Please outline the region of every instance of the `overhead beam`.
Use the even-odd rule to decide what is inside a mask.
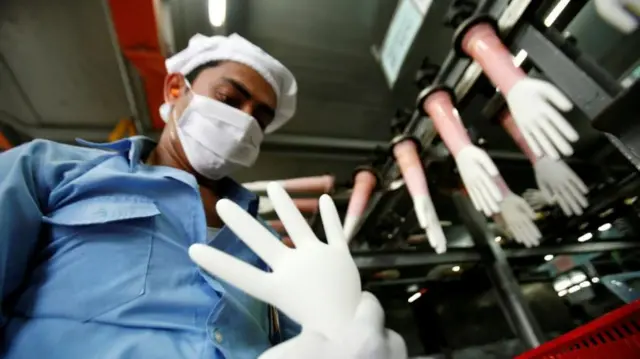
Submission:
[[[393,268],[413,266],[421,266],[445,264],[456,264],[480,261],[480,252],[475,248],[452,248],[445,253],[439,255],[433,252],[416,251],[412,252],[406,251],[393,252],[373,251],[368,252],[360,251],[351,253],[359,269],[364,270],[387,268]],[[548,254],[561,255],[607,252],[625,250],[640,249],[640,241],[629,239],[623,240],[590,242],[551,246],[543,246],[532,248],[502,248],[507,259],[514,259],[530,257],[541,257]]]

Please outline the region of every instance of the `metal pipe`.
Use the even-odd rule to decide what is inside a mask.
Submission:
[[[503,311],[513,330],[524,343],[530,348],[534,348],[540,345],[544,338],[541,330],[524,298],[518,283],[510,267],[505,253],[500,245],[494,241],[494,236],[488,228],[486,220],[473,206],[467,196],[460,192],[456,192],[452,195],[455,205],[463,222],[469,231],[472,239],[478,249],[487,270],[488,275],[492,282]]]
[[[104,11],[106,24],[108,29],[109,37],[111,41],[114,52],[115,58],[122,81],[130,111],[136,128],[136,132],[141,135],[145,135],[146,129],[141,120],[136,101],[131,80],[128,73],[126,63],[117,39],[115,28],[113,22],[110,8],[106,0],[102,0],[101,3]]]

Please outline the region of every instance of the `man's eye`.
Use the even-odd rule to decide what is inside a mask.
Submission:
[[[229,96],[226,94],[220,92],[216,92],[215,96],[216,100],[220,101],[225,103],[229,101]]]

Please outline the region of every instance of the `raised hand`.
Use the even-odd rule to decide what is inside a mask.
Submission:
[[[271,304],[302,325],[304,331],[312,331],[330,340],[352,321],[361,298],[361,286],[359,273],[347,246],[338,214],[333,202],[328,195],[323,195],[318,202],[328,244],[320,242],[283,188],[278,183],[270,183],[267,188],[267,192],[278,215],[296,248],[288,248],[283,244],[255,219],[231,201],[224,199],[219,201],[216,207],[218,214],[230,229],[273,269],[273,273],[267,273],[223,252],[203,244],[192,245],[188,252],[192,260],[209,273],[235,286],[258,299]]]

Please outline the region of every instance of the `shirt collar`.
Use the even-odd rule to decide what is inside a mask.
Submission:
[[[145,160],[157,145],[157,142],[145,136],[134,136],[112,142],[100,143],[93,142],[77,138],[76,141],[80,144],[88,147],[113,151],[126,155],[129,161],[130,170],[135,170],[139,163]],[[258,211],[258,196],[245,188],[229,177],[225,177],[219,180],[220,195],[224,198],[230,199],[241,207],[249,212],[252,216],[256,216]],[[176,178],[188,184],[197,189],[197,185],[189,173],[190,180],[180,178]],[[175,170],[178,173],[186,175],[185,171]]]

